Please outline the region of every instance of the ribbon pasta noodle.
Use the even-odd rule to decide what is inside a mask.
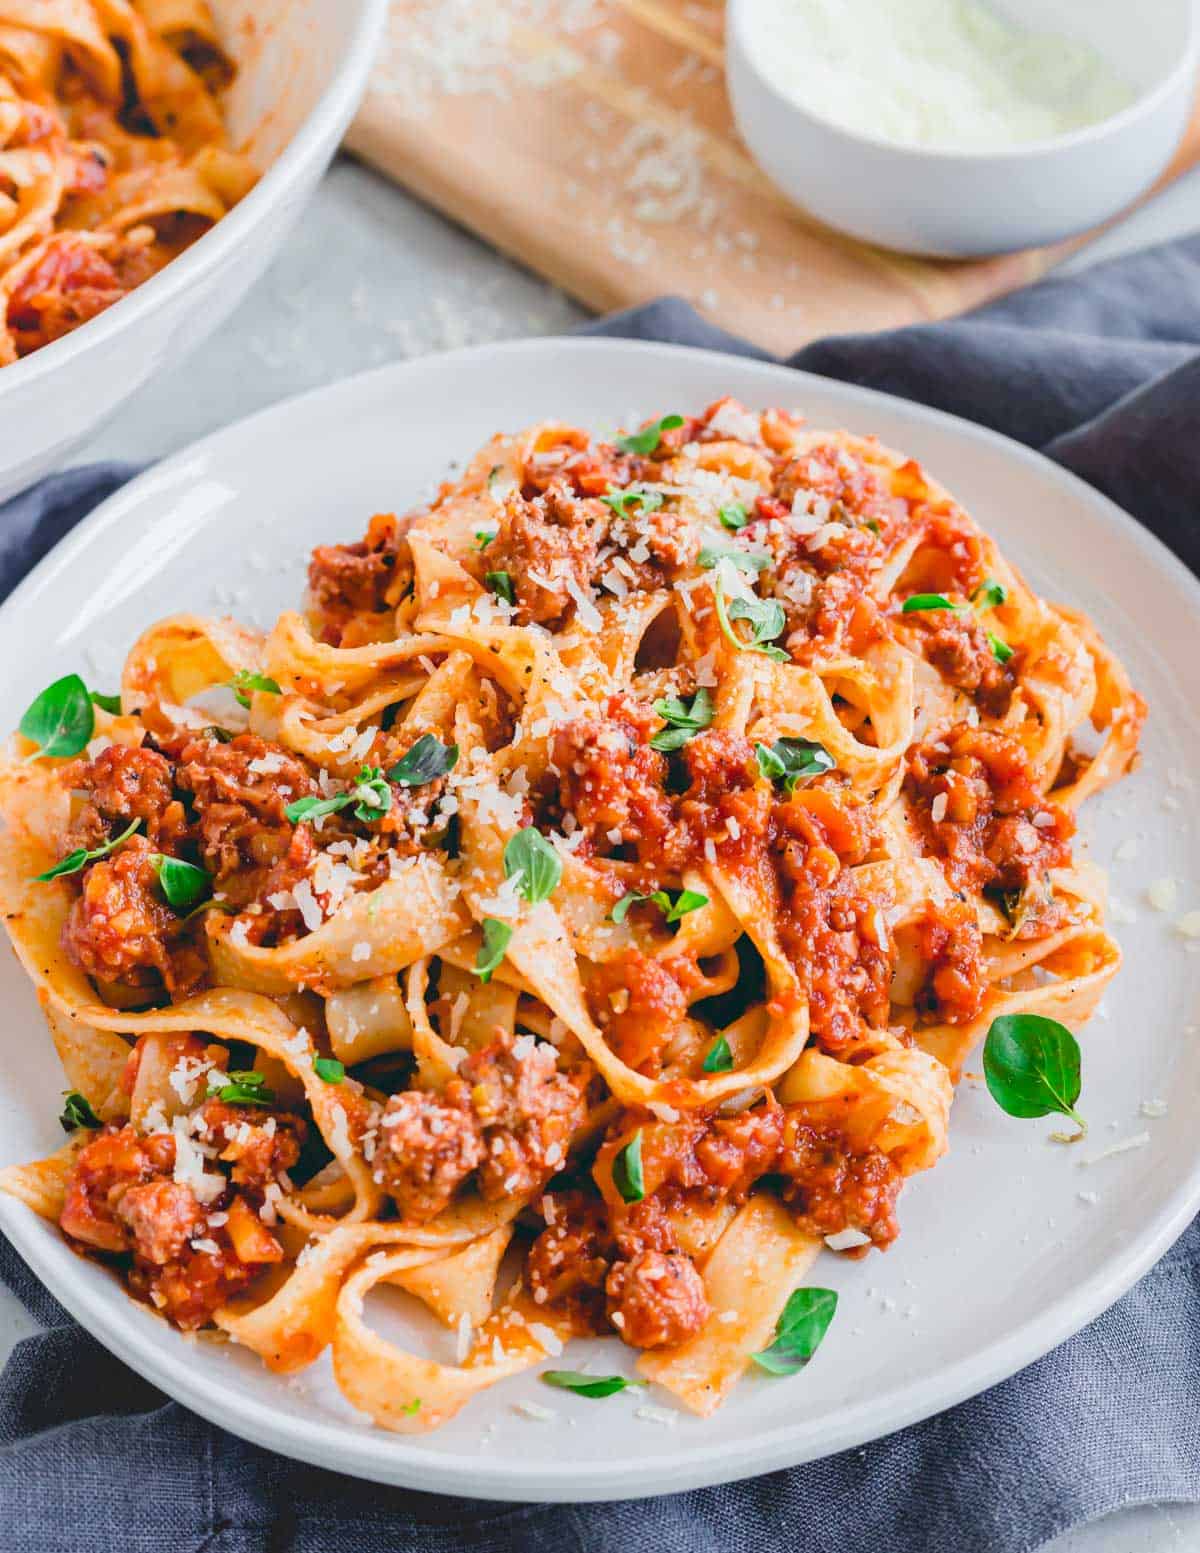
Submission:
[[[574,1335],[608,1333],[640,1352],[638,1375],[701,1415],[726,1398],[821,1255],[859,1257],[893,1243],[902,1184],[944,1155],[953,1090],[968,1055],[998,1014],[1042,1011],[1078,1030],[1119,967],[1100,870],[1071,852],[1077,810],[1133,761],[1145,708],[1085,618],[1037,598],[951,496],[913,462],[875,443],[727,401],[608,443],[556,422],[494,439],[427,507],[372,519],[363,541],[317,548],[302,612],[285,612],[269,634],[188,614],[152,625],[129,654],[117,700],[64,678],[29,709],[0,776],[0,905],[71,1085],[64,1150],[0,1176],[0,1185],[120,1271],[132,1293],[185,1330],[211,1324],[285,1373],[329,1354],[346,1397],[385,1428],[416,1434],[442,1424],[480,1391],[557,1356]],[[397,1348],[371,1324],[380,1290],[419,1301],[453,1338],[429,1353]],[[189,59],[212,60],[202,12],[164,0],[143,10]],[[71,10],[83,22],[125,14],[113,3]]]
[[[0,366],[11,363],[83,324],[156,273],[226,214],[251,188],[257,176],[246,158],[228,149],[219,96],[233,77],[233,65],[219,39],[207,0],[0,0]]]

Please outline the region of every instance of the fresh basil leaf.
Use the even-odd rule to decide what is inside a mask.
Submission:
[[[601,1399],[628,1389],[640,1389],[640,1383],[619,1375],[601,1376],[566,1370],[549,1370],[542,1372],[541,1379],[549,1385],[571,1391],[580,1396],[591,1399]]]
[[[777,1323],[775,1339],[767,1349],[752,1355],[754,1362],[773,1375],[786,1376],[795,1374],[807,1364],[820,1345],[836,1312],[838,1297],[834,1290],[815,1288],[803,1288],[793,1291]]]
[[[626,1202],[642,1201],[646,1197],[642,1159],[642,1131],[638,1128],[630,1141],[615,1156],[613,1164],[613,1181],[620,1196]]]
[[[317,819],[343,810],[353,805],[355,817],[364,823],[369,823],[385,816],[390,811],[392,794],[380,768],[364,766],[355,778],[353,787],[347,791],[324,798],[308,796],[293,801],[285,807],[285,816],[293,824]]]
[[[669,924],[676,924],[685,916],[708,905],[709,901],[707,896],[695,891],[684,889],[672,901],[668,891],[657,891],[652,898],[664,912],[665,921]]]
[[[902,614],[946,609],[955,611],[958,607],[950,601],[945,595],[938,593],[924,593],[911,596],[903,603]]]
[[[65,1098],[64,1107],[59,1119],[64,1131],[70,1132],[80,1129],[99,1129],[103,1124],[85,1097],[77,1091],[64,1092]]]
[[[722,1034],[716,1041],[707,1054],[702,1065],[703,1071],[707,1073],[721,1073],[731,1071],[734,1065],[732,1053],[727,1039]]]
[[[319,1057],[314,1059],[313,1066],[314,1071],[321,1080],[327,1084],[336,1085],[341,1083],[345,1076],[345,1068],[342,1062],[333,1058]]]
[[[1081,1092],[1081,1051],[1076,1038],[1065,1026],[1055,1020],[1036,1014],[1002,1015],[992,1021],[985,1042],[983,1060],[985,1080],[991,1096],[1006,1113],[1017,1118],[1034,1118],[1052,1114],[1066,1115],[1079,1126],[1079,1139],[1086,1135],[1086,1124],[1074,1108]]]
[[[474,531],[477,549],[481,552],[485,550],[492,541],[497,537],[498,529],[479,529]]]
[[[619,925],[624,922],[632,905],[650,899],[649,895],[631,891],[615,903],[610,912],[610,920]]]
[[[552,844],[533,826],[518,831],[506,844],[503,856],[506,879],[520,874],[517,892],[532,905],[545,900],[553,893],[561,878],[562,861]]]
[[[714,715],[713,703],[707,688],[701,687],[696,690],[690,705],[676,697],[662,698],[654,703],[653,708],[656,714],[664,719],[670,726],[650,738],[650,747],[662,753],[668,753],[679,749],[696,733],[711,725]]]
[[[744,505],[738,501],[718,508],[718,518],[724,528],[735,532],[745,527],[749,521],[747,511]]]
[[[350,793],[340,793],[327,798],[308,796],[295,800],[285,806],[285,815],[290,823],[297,824],[303,821],[316,819],[332,813],[340,812],[353,799]]]
[[[772,781],[783,781],[787,792],[793,792],[800,782],[835,769],[836,761],[820,743],[796,738],[782,737],[770,748],[758,742],[755,747],[756,760],[761,774]]]
[[[174,910],[186,912],[198,903],[211,889],[211,877],[204,869],[185,861],[157,853],[151,856],[151,863],[154,868],[165,899]]]
[[[458,760],[459,750],[457,744],[445,745],[433,734],[425,734],[418,739],[407,753],[387,774],[388,781],[409,787],[421,786],[436,780],[453,769]]]
[[[874,519],[868,519],[865,524],[866,528],[875,535],[879,536],[881,532],[881,528],[879,522]]]
[[[774,599],[746,599],[739,596],[727,604],[719,572],[714,583],[714,596],[720,628],[725,636],[737,649],[758,651],[778,661],[789,661],[788,653],[773,644],[773,639],[781,635],[786,626],[786,617],[781,605]],[[731,621],[745,620],[751,625],[752,633],[750,640],[743,640],[733,629]]]
[[[504,570],[488,572],[485,577],[485,582],[487,587],[492,593],[506,602],[511,606],[515,606],[516,600],[514,583],[511,574]]]
[[[420,1410],[422,1406],[422,1399],[418,1398],[414,1398],[402,1408],[402,1412],[408,1416],[415,1416]]]
[[[503,961],[514,930],[509,923],[486,917],[481,923],[483,942],[476,958],[474,968],[482,983],[489,983],[493,973]]]
[[[731,547],[705,546],[699,552],[698,563],[702,569],[712,569],[723,561],[727,561],[740,571],[750,574],[757,574],[768,568],[771,563],[771,557],[765,553],[746,551]]]
[[[34,877],[34,882],[44,882],[77,873],[89,863],[102,858],[110,854],[138,830],[141,823],[140,819],[135,819],[121,834],[101,846],[91,850],[80,848],[73,851],[48,870]]]
[[[1007,599],[1007,589],[994,579],[988,578],[971,594],[971,602],[981,609],[995,608],[1003,605]]]
[[[999,663],[1004,664],[1010,661],[1014,654],[1014,649],[994,633],[988,631],[987,639],[994,657]]]
[[[610,913],[610,920],[618,924],[624,921],[632,905],[637,903],[650,902],[657,906],[663,914],[666,924],[676,924],[687,914],[708,905],[708,897],[691,890],[681,890],[673,897],[669,890],[661,889],[648,893],[629,892],[616,903]]]
[[[83,680],[77,674],[70,674],[52,683],[27,708],[19,723],[19,732],[38,747],[27,759],[64,758],[76,755],[86,747],[93,735],[95,722],[93,704]]]
[[[244,669],[238,671],[232,679],[226,683],[226,688],[233,690],[236,699],[241,706],[250,708],[250,692],[259,692],[277,695],[282,693],[280,685],[271,677]]]
[[[256,1071],[230,1071],[226,1076],[229,1082],[222,1084],[210,1082],[208,1092],[209,1098],[216,1098],[226,1103],[268,1107],[274,1103],[274,1093],[266,1084],[265,1075]]]
[[[113,695],[108,695],[93,691],[90,695],[92,703],[112,715],[121,715],[121,699],[119,694]]]
[[[648,455],[657,450],[664,431],[679,428],[684,424],[682,415],[677,414],[668,414],[641,431],[616,438],[616,445],[623,451],[636,454]]]
[[[661,492],[639,487],[632,487],[622,490],[612,489],[600,499],[619,517],[629,518],[631,506],[635,504],[643,514],[658,510],[663,506],[664,498]]]
[[[230,731],[216,725],[210,725],[202,731],[218,743],[227,744],[231,742],[234,736]]]

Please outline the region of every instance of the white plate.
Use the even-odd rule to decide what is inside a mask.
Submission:
[[[325,1361],[288,1383],[236,1348],[186,1341],[124,1295],[110,1274],[70,1253],[55,1231],[12,1200],[0,1197],[0,1224],[51,1290],[101,1341],[164,1391],[235,1433],[327,1468],[428,1490],[509,1499],[582,1500],[675,1491],[774,1469],[854,1446],[942,1409],[1017,1371],[1108,1306],[1167,1248],[1200,1204],[1200,1180],[1190,1101],[1200,1088],[1195,959],[1173,922],[1142,899],[1146,883],[1169,874],[1180,880],[1179,913],[1200,906],[1199,844],[1185,774],[1200,771],[1200,660],[1194,650],[1200,586],[1167,551],[1104,498],[1045,460],[987,431],[878,394],[731,357],[637,343],[570,339],[485,347],[380,370],[268,410],[170,459],[118,493],[56,549],[0,610],[0,726],[10,728],[33,695],[55,676],[80,667],[98,689],[113,690],[123,649],[156,616],[180,610],[229,611],[265,623],[299,596],[311,544],[358,537],[373,510],[404,509],[495,431],[554,416],[605,429],[641,413],[696,409],[729,391],[752,405],[802,407],[813,422],[872,433],[927,462],[1042,591],[1092,612],[1152,705],[1141,771],[1085,811],[1084,834],[1107,866],[1119,841],[1137,839],[1137,860],[1114,864],[1114,892],[1137,910],[1137,921],[1118,927],[1128,964],[1083,1039],[1090,1143],[1068,1150],[1047,1142],[1051,1122],[1008,1119],[976,1082],[964,1081],[953,1111],[951,1156],[904,1192],[898,1245],[859,1264],[825,1258],[817,1279],[839,1289],[842,1306],[818,1357],[791,1381],[750,1375],[717,1417],[665,1425],[636,1411],[661,1399],[628,1392],[599,1403],[549,1391],[532,1374],[488,1392],[438,1434],[416,1441],[372,1429],[339,1398]],[[7,956],[0,965],[8,1059],[0,1068],[0,1160],[28,1160],[57,1146],[60,1072],[25,978]],[[615,1342],[586,1345],[603,1371],[629,1367],[629,1355]],[[1149,1144],[1083,1169],[1080,1161],[1145,1130]],[[555,1408],[554,1422],[536,1422],[513,1409],[522,1398]],[[1141,1118],[1139,1102],[1159,1097],[1173,1101],[1164,1119]]]

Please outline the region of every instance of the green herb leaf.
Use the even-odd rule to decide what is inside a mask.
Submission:
[[[617,1154],[613,1163],[613,1180],[619,1194],[625,1202],[635,1202],[645,1199],[645,1189],[642,1159],[642,1130],[638,1129],[630,1141]]]
[[[735,532],[745,527],[749,521],[747,511],[744,505],[738,501],[719,508],[718,517],[723,527]]]
[[[561,879],[562,861],[552,844],[533,826],[518,831],[506,844],[503,856],[506,878],[520,877],[517,887],[518,893],[531,904],[546,900],[554,891]]]
[[[119,694],[113,695],[108,695],[93,691],[90,698],[94,705],[112,715],[121,715],[121,699]]]
[[[759,651],[777,661],[790,661],[788,653],[773,644],[773,639],[781,635],[786,626],[786,617],[781,605],[774,599],[746,599],[739,596],[727,604],[719,570],[712,586],[720,628],[728,640],[739,650]],[[753,629],[750,640],[743,640],[733,629],[731,622],[735,620],[747,620]]]
[[[796,738],[783,737],[769,748],[759,742],[755,747],[756,760],[761,774],[772,781],[783,781],[787,792],[793,792],[800,782],[822,774],[835,768],[836,761],[820,743]]]
[[[425,734],[417,740],[407,753],[387,774],[387,780],[407,787],[416,787],[432,782],[451,771],[457,763],[459,752],[457,744],[445,745],[433,734]]]
[[[414,1416],[420,1411],[423,1401],[419,1398],[414,1398],[401,1409],[406,1416]]]
[[[1005,587],[994,579],[988,578],[971,594],[971,602],[979,608],[984,609],[999,607],[1005,603],[1008,595]]]
[[[984,1046],[983,1061],[986,1085],[995,1102],[1009,1115],[1020,1118],[1034,1118],[1057,1113],[1069,1117],[1079,1128],[1078,1139],[1086,1134],[1086,1124],[1074,1108],[1081,1092],[1081,1050],[1073,1034],[1059,1022],[1036,1014],[1003,1015],[992,1021]]]
[[[64,1131],[71,1132],[82,1128],[97,1129],[103,1125],[85,1097],[77,1091],[64,1092],[65,1098],[64,1107],[59,1119]]]
[[[503,960],[514,930],[509,923],[486,917],[481,923],[483,942],[475,961],[474,969],[484,984],[490,982],[493,973]]]
[[[51,868],[34,877],[35,882],[43,882],[77,873],[89,863],[107,856],[137,831],[141,823],[140,819],[135,819],[121,834],[101,846],[91,850],[80,848],[70,853]]]
[[[601,498],[618,517],[629,518],[631,505],[636,504],[642,513],[650,513],[662,507],[665,500],[661,492],[640,487],[632,487],[621,490],[610,488],[609,492]]]
[[[216,725],[210,725],[202,731],[219,743],[226,744],[232,742],[234,735],[228,730]]]
[[[650,738],[650,747],[662,753],[668,753],[679,749],[697,732],[710,726],[714,716],[713,702],[707,688],[701,687],[696,690],[689,707],[683,700],[673,697],[660,699],[653,704],[653,711],[671,725]]]
[[[367,824],[385,816],[390,811],[392,794],[380,768],[364,766],[354,780],[355,785],[347,791],[324,798],[309,796],[295,800],[287,805],[284,812],[289,821],[294,824],[339,812],[353,805],[355,817]]]
[[[618,924],[624,921],[631,906],[636,903],[649,902],[659,907],[667,923],[676,924],[686,915],[707,905],[708,897],[695,891],[683,889],[674,895],[668,890],[662,889],[647,893],[629,892],[613,906],[609,919]]]
[[[270,1107],[274,1101],[274,1093],[266,1084],[265,1075],[256,1071],[230,1071],[227,1076],[229,1082],[222,1085],[210,1082],[208,1092],[209,1098],[216,1098],[226,1103]]]
[[[698,563],[702,569],[712,569],[722,561],[728,561],[737,569],[749,574],[757,574],[768,568],[771,563],[771,557],[765,553],[745,551],[732,547],[704,546],[699,552]]]
[[[39,748],[27,758],[31,760],[45,757],[60,758],[74,756],[84,749],[93,736],[95,719],[92,701],[84,682],[77,674],[70,674],[56,681],[45,689],[27,708],[19,723],[19,732]]]
[[[879,536],[881,532],[880,524],[874,519],[868,519],[865,524],[866,528],[875,535]]]
[[[1014,649],[994,633],[988,631],[987,639],[995,659],[1002,664],[1009,662],[1014,654]]]
[[[952,603],[945,595],[937,593],[924,593],[911,596],[905,602],[902,608],[904,614],[946,609],[955,610],[959,607]]]
[[[585,1398],[602,1399],[627,1389],[640,1389],[640,1383],[619,1375],[601,1376],[566,1370],[550,1370],[542,1372],[541,1379],[549,1385],[571,1391]]]
[[[151,863],[154,868],[165,899],[174,910],[186,912],[196,905],[211,889],[211,877],[204,869],[185,861],[162,854],[156,853],[151,856]]]
[[[484,551],[493,540],[497,537],[498,529],[476,529],[474,535],[478,550]]]
[[[341,1061],[333,1058],[319,1057],[314,1059],[313,1066],[314,1071],[321,1080],[327,1084],[336,1085],[341,1083],[345,1076],[345,1067]]]
[[[624,452],[645,455],[651,454],[658,448],[663,431],[680,428],[684,423],[680,414],[668,414],[641,431],[616,438],[616,445]]]
[[[502,599],[511,606],[515,606],[516,600],[514,583],[510,573],[503,570],[488,572],[485,577],[486,586],[493,594]]]
[[[265,675],[246,670],[239,670],[232,679],[226,683],[226,687],[232,689],[238,703],[249,709],[251,692],[259,692],[278,695],[282,693],[281,688],[275,680]]]
[[[803,1288],[793,1291],[777,1323],[775,1338],[768,1349],[751,1355],[756,1364],[773,1375],[788,1376],[795,1374],[807,1364],[820,1345],[836,1312],[838,1297],[835,1291],[818,1288]]]
[[[721,1073],[731,1071],[734,1065],[732,1053],[727,1039],[722,1034],[716,1041],[707,1054],[702,1065],[703,1071],[709,1073]]]

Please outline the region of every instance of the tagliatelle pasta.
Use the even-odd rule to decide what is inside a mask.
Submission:
[[[257,178],[247,158],[228,150],[219,94],[232,78],[233,66],[217,34],[207,0],[0,0],[0,367],[84,324],[158,271],[231,209]]]
[[[0,777],[0,905],[67,1074],[69,1144],[47,1160],[2,1172],[0,1185],[121,1272],[131,1292],[185,1330],[210,1324],[287,1373],[328,1351],[347,1399],[387,1429],[415,1433],[438,1427],[483,1389],[557,1358],[575,1335],[609,1333],[640,1353],[636,1376],[701,1415],[718,1407],[754,1359],[778,1377],[809,1359],[835,1304],[812,1280],[819,1257],[888,1248],[902,1184],[945,1153],[952,1093],[968,1054],[1000,1015],[1037,1013],[1079,1030],[1121,960],[1104,924],[1104,874],[1071,850],[1078,808],[1133,761],[1145,708],[1086,619],[1037,598],[953,498],[915,463],[873,442],[724,400],[696,416],[669,415],[611,443],[557,422],[495,439],[425,508],[372,518],[364,540],[314,551],[307,600],[267,633],[187,614],[153,625],[132,648],[117,697],[67,675],[29,708]],[[391,1343],[372,1322],[379,1298],[420,1300],[446,1336],[418,1352]],[[548,1378],[596,1396],[624,1381],[565,1371]]]

